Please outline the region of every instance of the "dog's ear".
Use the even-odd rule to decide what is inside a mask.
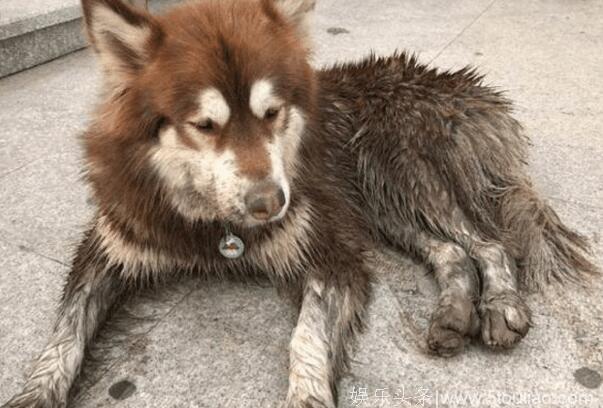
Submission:
[[[299,32],[302,37],[307,37],[309,33],[308,20],[316,4],[316,0],[274,0],[274,3],[279,11],[290,21],[295,24]]]
[[[149,13],[126,4],[120,0],[82,0],[85,23],[90,42],[99,55],[102,64],[110,81],[115,85],[122,84],[130,77],[137,74],[140,70],[150,59],[153,53],[161,43],[163,35],[160,25]]]

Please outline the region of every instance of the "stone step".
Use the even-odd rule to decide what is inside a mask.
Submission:
[[[87,45],[82,25],[82,14],[79,0],[0,0],[0,78],[46,62],[83,48]],[[150,0],[150,10],[158,10],[177,2],[179,0]]]

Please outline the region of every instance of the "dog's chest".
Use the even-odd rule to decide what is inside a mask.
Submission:
[[[184,236],[177,234],[156,242],[149,240],[138,242],[127,239],[104,218],[100,217],[97,222],[97,229],[99,236],[99,245],[108,260],[108,265],[117,266],[125,278],[138,279],[149,275],[170,274],[179,271],[186,271],[206,273],[221,273],[226,271],[243,272],[251,270],[264,272],[275,278],[294,278],[303,272],[304,267],[309,261],[306,256],[310,251],[313,223],[311,206],[307,203],[299,203],[281,223],[260,234],[238,230],[217,229],[206,235]],[[230,258],[221,253],[221,243],[229,234],[241,240],[244,249],[239,256]]]

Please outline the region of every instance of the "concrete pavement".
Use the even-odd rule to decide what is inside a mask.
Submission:
[[[421,60],[443,68],[458,68],[471,63],[487,74],[487,82],[505,88],[517,107],[516,114],[533,138],[531,169],[535,182],[566,222],[592,239],[599,265],[603,264],[603,161],[603,3],[592,0],[569,2],[560,0],[502,1],[319,0],[314,21],[315,62],[318,66],[365,56],[372,50],[383,55],[402,48],[417,52]],[[536,326],[515,350],[496,354],[476,344],[452,359],[434,358],[423,353],[423,338],[437,294],[434,283],[423,268],[390,252],[379,256],[380,279],[370,311],[370,327],[361,338],[351,374],[342,381],[340,406],[530,407],[603,407],[603,285],[597,284],[590,293],[573,290],[563,294],[530,295]],[[48,334],[72,249],[91,212],[86,189],[79,179],[80,153],[76,138],[84,127],[100,82],[96,63],[90,51],[81,51],[0,81],[0,392],[1,403],[19,390],[31,360],[41,349]],[[277,407],[286,393],[287,345],[295,320],[292,308],[264,284],[225,283],[184,281],[160,293],[148,293],[131,301],[116,317],[94,353],[96,362],[88,364],[75,392],[75,407]]]

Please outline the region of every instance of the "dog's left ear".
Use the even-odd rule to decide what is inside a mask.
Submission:
[[[312,11],[314,10],[316,4],[316,0],[274,0],[274,3],[278,10],[291,22],[297,27],[298,31],[303,38],[307,37],[309,33],[308,21]]]

